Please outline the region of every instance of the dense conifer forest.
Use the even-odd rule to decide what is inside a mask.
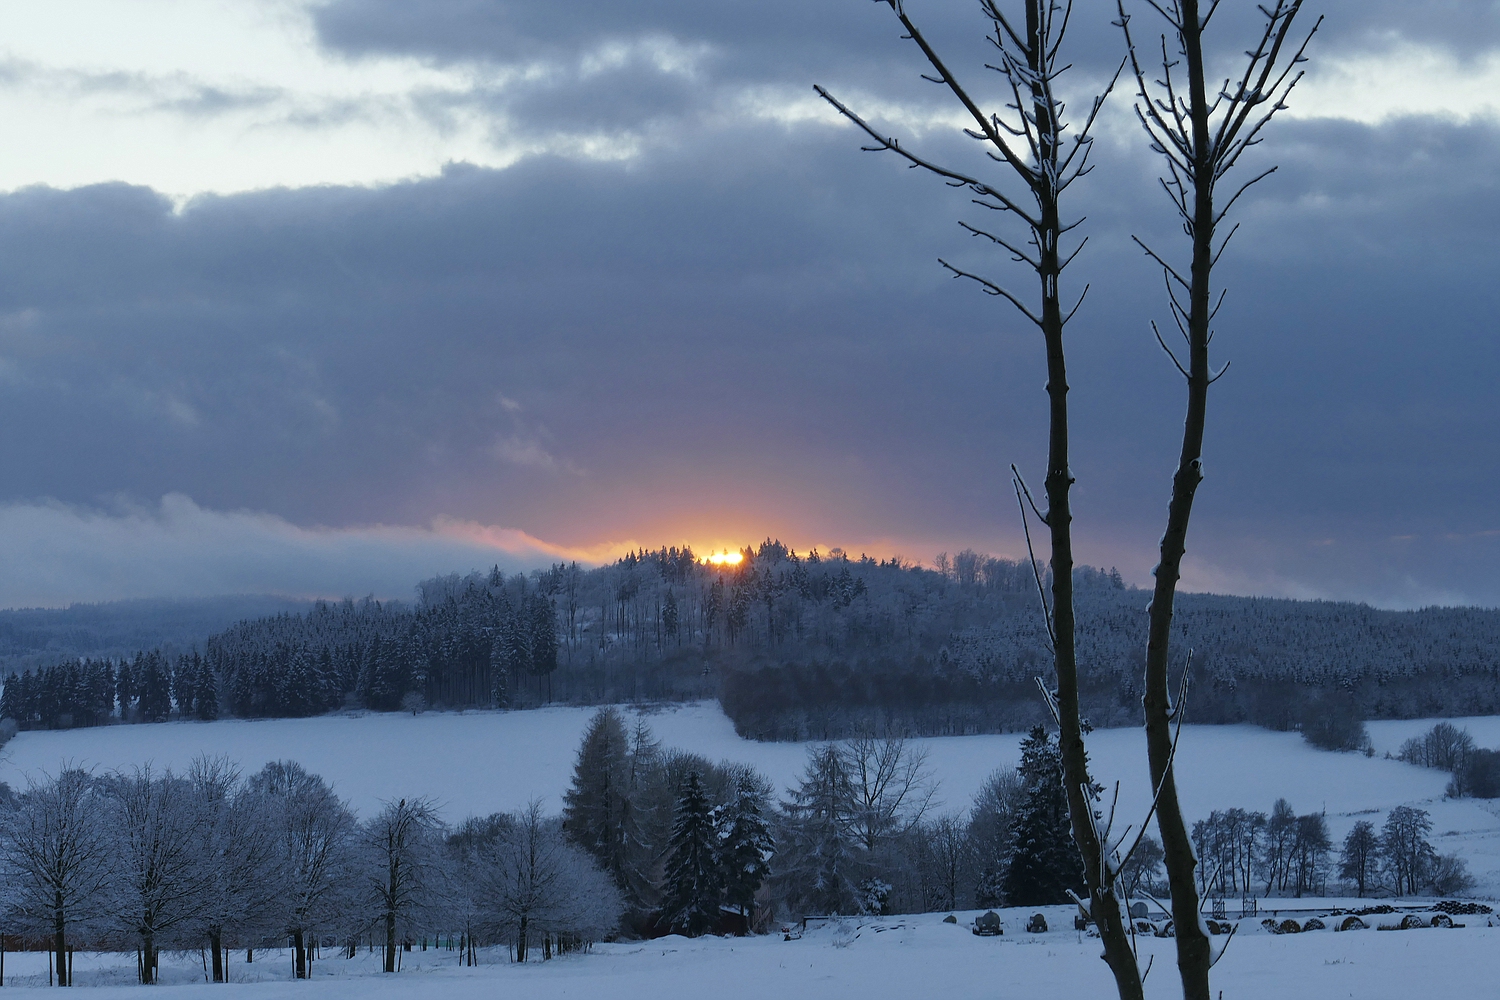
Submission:
[[[743,735],[763,739],[839,738],[855,734],[937,735],[1024,729],[1042,720],[1035,678],[1046,678],[1051,658],[1032,566],[968,552],[938,558],[935,568],[817,551],[799,554],[769,540],[742,552],[738,565],[710,565],[685,548],[640,551],[598,569],[562,564],[524,576],[457,574],[422,582],[413,603],[350,600],[241,621],[188,652],[160,646],[128,657],[67,658],[8,676],[0,713],[22,727],[62,727],[172,718],[306,716],[343,708],[410,711],[718,698]],[[1455,607],[1395,613],[1352,604],[1188,594],[1181,597],[1176,623],[1190,682],[1189,718],[1204,723],[1252,722],[1278,729],[1329,727],[1329,721],[1500,712],[1500,611]],[[1137,723],[1148,592],[1125,586],[1117,572],[1083,568],[1076,572],[1079,657],[1086,713],[1095,726]]]

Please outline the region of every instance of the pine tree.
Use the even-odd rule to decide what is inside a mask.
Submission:
[[[510,704],[509,676],[506,667],[503,644],[498,638],[491,642],[489,657],[490,679],[490,695],[493,705],[498,708],[508,708]]]
[[[532,646],[529,631],[529,624],[523,612],[524,604],[519,608],[503,614],[499,632],[505,668],[510,677],[516,678],[532,673]]]
[[[717,928],[722,890],[717,840],[710,806],[702,786],[701,774],[690,770],[681,790],[668,849],[662,905],[663,920],[670,931],[693,937]]]
[[[399,708],[401,698],[407,687],[405,665],[402,660],[399,644],[395,639],[382,639],[377,636],[371,640],[362,672],[359,695],[366,707],[381,711],[391,711]]]
[[[0,692],[0,718],[8,718],[20,723],[26,721],[22,714],[22,710],[19,696],[21,692],[20,677],[13,671],[5,680],[3,692]]]
[[[285,665],[278,679],[278,689],[279,714],[295,718],[313,715],[322,708],[317,672],[307,652],[301,649],[287,651],[283,661]]]
[[[532,672],[538,675],[550,674],[558,666],[558,646],[555,627],[556,611],[550,598],[539,592],[528,598],[529,609],[528,622]]]
[[[676,638],[680,628],[678,603],[673,590],[669,588],[667,591],[662,611],[663,634],[668,638]]]
[[[731,805],[715,809],[715,825],[718,835],[718,849],[725,902],[740,909],[747,932],[753,926],[755,894],[771,874],[770,861],[775,852],[775,844],[761,811],[759,794],[749,781],[741,781],[736,789],[735,801]]]
[[[564,795],[564,828],[570,839],[591,854],[624,892],[632,894],[632,874],[629,854],[632,805],[629,796],[629,754],[623,721],[615,708],[600,709],[590,720],[579,749],[571,787]]]
[[[116,689],[121,721],[127,721],[130,709],[134,706],[135,699],[138,694],[135,677],[129,662],[121,661],[116,673]]]
[[[179,655],[172,676],[172,693],[179,716],[185,718],[193,714],[198,670],[197,653]]]
[[[809,762],[799,785],[782,805],[787,824],[781,879],[788,888],[792,909],[807,914],[833,915],[854,913],[858,908],[852,840],[849,831],[852,796],[843,760],[836,745],[831,743],[809,750]]]
[[[219,717],[219,705],[216,681],[213,668],[206,658],[199,660],[199,666],[195,695],[195,706],[197,718],[204,721],[213,721]]]
[[[137,678],[140,686],[139,707],[143,719],[148,722],[166,721],[170,716],[172,706],[171,697],[171,677],[163,656],[155,650],[138,655],[133,672]]]
[[[1026,794],[1013,826],[1003,886],[1006,903],[1012,906],[1035,906],[1068,903],[1068,890],[1083,891],[1083,875],[1077,850],[1073,842],[1067,803],[1062,783],[1061,762],[1057,745],[1041,726],[1036,726],[1022,744],[1022,759],[1019,770],[1026,783]]]

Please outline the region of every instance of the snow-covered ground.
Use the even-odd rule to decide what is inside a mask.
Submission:
[[[519,808],[535,796],[555,811],[570,778],[575,752],[591,709],[553,708],[534,711],[355,715],[296,720],[182,722],[19,734],[4,750],[0,779],[20,786],[28,774],[55,773],[63,760],[106,770],[146,762],[181,769],[197,754],[226,754],[249,773],[273,758],[292,758],[325,777],[366,816],[383,799],[424,794],[436,799],[449,819]],[[1311,748],[1297,735],[1244,726],[1188,726],[1182,733],[1178,786],[1190,820],[1232,806],[1268,811],[1276,798],[1285,796],[1299,813],[1325,809],[1336,840],[1360,817],[1377,822],[1394,805],[1414,804],[1431,811],[1437,849],[1466,856],[1483,892],[1500,894],[1500,816],[1494,803],[1442,798],[1448,776],[1381,757],[1432,725],[1433,720],[1370,723],[1376,756],[1328,753]],[[715,703],[704,703],[653,710],[647,718],[661,743],[710,757],[752,763],[782,788],[796,781],[806,759],[805,745],[758,743],[741,739]],[[963,811],[989,772],[1019,762],[1019,735],[919,739],[940,786],[942,810]],[[1088,745],[1097,776],[1109,786],[1120,781],[1120,824],[1137,821],[1148,801],[1143,735],[1137,729],[1095,731]],[[1462,720],[1483,746],[1500,745],[1500,717]]]
[[[434,997],[457,1000],[512,996],[538,1000],[606,996],[622,1000],[682,1000],[712,997],[728,1000],[826,1000],[830,998],[999,997],[1111,996],[1114,988],[1096,941],[1073,932],[1065,907],[1045,909],[1052,931],[1037,936],[1024,933],[1025,912],[1005,911],[1005,937],[979,939],[967,929],[972,913],[959,914],[958,924],[944,924],[939,914],[848,923],[811,930],[799,940],[785,941],[778,935],[751,939],[681,938],[599,945],[589,954],[515,966],[498,950],[483,953],[478,968],[459,968],[456,952],[416,950],[403,954],[403,972],[387,976],[377,972],[378,952],[346,960],[331,954],[313,965],[313,983],[292,983],[286,952],[259,951],[252,966],[237,952],[228,967],[238,995],[263,1000],[315,995],[321,1000],[403,1000]],[[1225,1000],[1319,1000],[1349,996],[1368,1000],[1435,995],[1479,995],[1500,976],[1500,928],[1490,928],[1485,917],[1468,917],[1462,930],[1314,932],[1274,937],[1247,922],[1212,975]],[[90,997],[138,996],[132,955],[77,955],[73,972],[79,985],[100,986]],[[225,987],[206,985],[198,953],[163,956],[162,977],[176,998],[223,996]],[[1141,962],[1156,957],[1146,985],[1149,998],[1180,997],[1170,939],[1140,938]],[[46,983],[46,956],[33,953],[6,955],[6,988]]]

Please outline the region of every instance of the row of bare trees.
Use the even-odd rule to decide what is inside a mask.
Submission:
[[[1186,416],[1149,613],[1143,699],[1154,814],[1160,831],[1172,901],[1181,989],[1188,1000],[1208,1000],[1212,946],[1198,918],[1197,861],[1177,797],[1174,763],[1186,692],[1173,693],[1170,675],[1173,608],[1196,492],[1203,479],[1202,459],[1209,387],[1225,372],[1210,365],[1212,323],[1224,296],[1215,297],[1214,268],[1233,230],[1221,235],[1226,215],[1242,194],[1271,170],[1226,189],[1227,179],[1295,88],[1311,32],[1298,42],[1291,34],[1303,0],[1273,0],[1256,8],[1264,21],[1236,76],[1210,79],[1204,40],[1222,0],[1143,0],[1163,22],[1158,58],[1139,51],[1125,0],[1117,0],[1118,26],[1124,35],[1124,56],[1114,78],[1090,104],[1079,127],[1068,123],[1061,79],[1069,65],[1062,48],[1073,8],[1072,0],[1021,0],[1019,17],[998,0],[979,0],[1005,95],[1001,109],[985,110],[908,15],[904,0],[885,0],[932,70],[925,78],[947,89],[970,121],[965,133],[982,145],[999,178],[942,165],[881,132],[821,87],[817,91],[870,138],[869,150],[888,151],[974,195],[973,203],[1019,223],[1019,237],[1004,227],[961,225],[1026,266],[1039,282],[1035,296],[1016,294],[989,278],[942,261],[944,267],[1018,309],[1041,332],[1046,358],[1049,425],[1044,512],[1017,471],[1014,475],[1023,522],[1030,511],[1049,530],[1052,600],[1035,574],[1052,650],[1054,675],[1042,690],[1059,727],[1073,837],[1085,869],[1089,898],[1078,902],[1101,930],[1105,956],[1122,999],[1143,997],[1143,974],[1120,914],[1117,884],[1149,817],[1116,831],[1114,811],[1099,802],[1089,773],[1080,708],[1074,628],[1067,370],[1064,331],[1082,301],[1065,302],[1061,278],[1083,245],[1076,235],[1080,222],[1063,214],[1067,190],[1089,172],[1093,129],[1106,97],[1123,71],[1134,82],[1136,116],[1165,167],[1160,183],[1188,239],[1187,267],[1174,263],[1174,255],[1136,240],[1165,277],[1169,310],[1187,352],[1173,351],[1154,323],[1155,337],[1187,384]]]
[[[507,943],[525,961],[528,939],[592,941],[615,929],[620,899],[608,877],[563,837],[560,822],[534,805],[514,815],[499,814],[449,830],[424,798],[392,801],[363,823],[322,779],[290,761],[273,762],[244,781],[227,758],[199,758],[183,776],[148,766],[98,776],[73,766],[35,782],[0,806],[0,865],[4,868],[3,917],[6,933],[50,940],[59,985],[69,985],[68,953],[76,946],[138,952],[141,982],[155,981],[160,949],[204,948],[212,957],[212,980],[224,983],[228,949],[243,946],[249,961],[262,943],[291,943],[296,977],[305,978],[321,944],[382,943],[385,972],[395,971],[399,947],[419,935],[462,934],[468,942]]]

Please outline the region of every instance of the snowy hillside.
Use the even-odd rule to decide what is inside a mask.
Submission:
[[[575,750],[591,709],[555,708],[529,711],[330,716],[292,720],[185,722],[22,733],[5,747],[0,780],[23,785],[27,774],[55,772],[63,760],[107,770],[146,761],[182,769],[197,754],[226,754],[250,772],[271,759],[291,758],[323,776],[365,816],[383,799],[426,794],[436,799],[449,820],[518,808],[535,796],[554,812],[570,779]],[[1432,813],[1436,849],[1467,857],[1481,893],[1500,894],[1500,819],[1495,802],[1443,799],[1448,775],[1381,758],[1432,723],[1428,721],[1373,722],[1369,728],[1378,753],[1374,758],[1315,750],[1294,733],[1277,733],[1250,726],[1188,726],[1183,733],[1178,782],[1189,820],[1232,806],[1268,811],[1277,797],[1286,797],[1298,812],[1325,810],[1336,844],[1358,817],[1378,821],[1393,805],[1416,804]],[[715,703],[702,703],[656,710],[647,717],[662,745],[755,765],[783,789],[800,774],[805,760],[805,745],[741,740]],[[1018,734],[922,739],[945,811],[964,811],[984,778],[995,768],[1018,763]],[[1145,812],[1147,788],[1143,739],[1139,729],[1095,731],[1089,745],[1097,777],[1110,786],[1120,781],[1122,814],[1129,821]],[[1452,720],[1471,729],[1480,746],[1500,745],[1500,718]]]

